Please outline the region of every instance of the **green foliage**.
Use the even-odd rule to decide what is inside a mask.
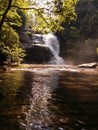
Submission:
[[[0,51],[5,55],[7,59],[11,59],[11,62],[20,62],[22,57],[24,57],[24,53],[22,49],[20,48],[19,47],[19,39],[21,39],[18,35],[19,31],[23,29],[24,28],[25,35],[30,29],[31,33],[32,31],[44,33],[61,31],[61,30],[65,29],[61,26],[62,21],[63,22],[71,23],[69,22],[72,21],[76,18],[75,7],[76,4],[78,0],[55,0],[47,1],[49,0],[44,1],[32,0],[1,0],[0,3]],[[26,29],[27,31],[27,32],[25,31]]]
[[[4,24],[0,33],[0,51],[1,51],[3,56],[6,56],[6,61],[10,61],[10,65],[11,63],[15,63],[19,64],[22,60],[22,59],[25,55],[23,49],[22,49],[18,47],[19,45],[19,37],[17,33],[14,31],[16,30],[14,30],[9,26],[5,24]]]
[[[40,2],[37,3],[36,1],[35,4],[36,2],[36,6],[33,6],[37,9],[35,10],[33,10],[33,14],[35,14],[36,20],[35,18],[36,25],[33,26],[33,30],[36,31],[42,31],[43,33],[45,32],[49,33],[47,32],[55,32],[63,30],[63,26],[62,28],[61,23],[66,21],[66,22],[70,23],[70,21],[72,21],[76,18],[75,7],[76,4],[78,0],[52,0],[49,2],[43,2],[43,6],[39,6],[40,4]]]
[[[77,2],[77,0],[72,1],[74,0],[68,0],[62,1],[64,0],[57,1],[59,0],[54,0],[55,5],[54,12],[58,17],[59,21],[61,22],[65,22],[65,21],[69,22],[74,20],[76,18],[75,7],[75,6]]]
[[[1,31],[0,32],[0,41],[2,41],[3,42],[5,46],[10,46],[11,47],[15,44],[17,44],[18,46],[19,42],[19,37],[15,30],[12,30],[14,29],[9,26],[10,25],[4,24]]]
[[[7,56],[7,64],[15,64],[19,65],[22,61],[25,55],[25,51],[21,48],[17,46],[19,45],[14,44],[16,45],[14,45],[10,48],[9,46],[5,46],[3,50],[3,54],[4,52]]]
[[[23,22],[22,21],[21,16],[18,12],[19,8],[17,7],[27,7],[28,5],[28,3],[23,0],[1,0],[0,3],[0,62],[9,61],[12,63],[13,61],[13,63],[17,63],[17,64],[21,62],[23,57],[25,56],[24,53],[23,48],[22,50],[19,46],[19,36],[17,32],[13,29],[13,26],[17,26],[18,27],[22,26]],[[25,11],[24,12],[25,14]]]
[[[86,0],[83,0],[79,1],[79,2],[76,7],[77,13],[77,17],[78,15],[76,22],[75,20],[74,25],[77,29],[77,32],[80,37],[89,38],[97,38],[98,36],[98,6],[96,5],[97,3],[95,2],[98,2],[94,0],[84,1]]]
[[[6,16],[4,20],[4,22],[9,22],[10,25],[15,25],[20,26],[21,24],[21,16],[17,13],[17,9],[18,9],[22,10],[25,14],[25,15],[28,20],[26,22],[30,24],[31,23],[32,23],[33,29],[34,31],[46,33],[44,32],[56,32],[58,30],[64,30],[62,29],[64,28],[59,25],[64,21],[70,22],[76,18],[75,7],[76,4],[78,0],[60,0],[51,0],[50,2],[48,1],[47,0],[42,2],[38,1],[26,0],[28,1],[22,0],[9,0],[13,2],[11,3],[10,3],[9,7],[6,13],[6,10],[9,3],[8,0],[6,2],[4,1],[6,0],[2,1],[0,7],[1,5],[1,10],[2,14],[1,15],[1,20],[4,13]],[[34,22],[34,18],[35,16],[35,20]],[[4,8],[5,6],[5,10]]]
[[[60,34],[63,38],[61,39],[65,41],[71,40],[86,39],[91,38],[95,39],[98,38],[98,7],[97,0],[78,0],[80,1],[76,4],[75,8],[77,16],[76,20],[72,21],[70,19],[70,24],[67,24],[69,23],[65,21],[60,25],[64,28],[63,32],[60,32],[59,36]]]

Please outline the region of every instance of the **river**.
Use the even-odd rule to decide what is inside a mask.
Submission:
[[[97,76],[93,74],[82,73],[74,71],[67,72],[62,69],[46,68],[32,68],[34,69],[20,70],[15,70],[7,72],[4,72],[0,73],[0,130],[98,130],[98,76]]]

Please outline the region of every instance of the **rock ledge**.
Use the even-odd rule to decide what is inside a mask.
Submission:
[[[96,62],[92,62],[94,63],[87,63],[78,65],[78,67],[83,68],[96,68],[98,65],[98,63]]]

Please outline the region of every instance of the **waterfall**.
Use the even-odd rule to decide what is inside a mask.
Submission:
[[[54,64],[59,65],[64,64],[64,63],[63,59],[59,56],[60,50],[60,48],[58,40],[56,36],[50,33],[48,34],[44,34],[43,36],[43,40],[46,46],[50,49],[52,56],[49,62],[49,64]]]

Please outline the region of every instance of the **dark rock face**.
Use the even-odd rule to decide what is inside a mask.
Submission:
[[[42,36],[44,36],[40,34],[36,34],[28,35],[23,32],[21,32],[20,35],[21,39],[19,40],[21,41],[20,46],[21,47],[26,51],[26,55],[24,59],[25,64],[26,63],[30,63],[32,64],[37,63],[39,64],[48,63],[49,59],[50,61],[51,54],[50,49],[45,46],[44,45],[43,39]]]
[[[24,62],[29,63],[37,63],[41,64],[44,63],[48,63],[49,59],[50,61],[51,54],[49,48],[45,47],[37,46],[33,46],[29,48],[24,49],[26,50],[26,55],[24,59]]]
[[[29,34],[27,35],[26,33],[22,32],[19,33],[20,37],[20,42],[21,40],[20,46],[25,49],[30,48],[32,48],[32,43],[33,45],[36,44],[34,45],[39,44],[44,44],[43,39],[41,34]]]

